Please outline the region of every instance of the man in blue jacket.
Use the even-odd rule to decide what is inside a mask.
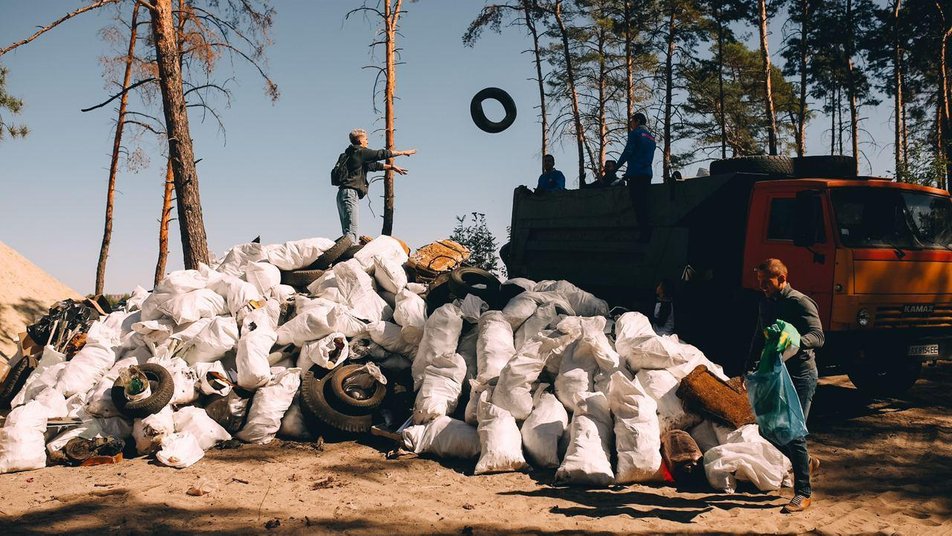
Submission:
[[[628,182],[629,192],[638,223],[641,240],[646,241],[650,236],[648,227],[647,208],[647,193],[653,177],[652,162],[657,143],[652,133],[646,128],[647,118],[643,113],[635,113],[629,123],[629,131],[625,147],[616,165],[620,168],[624,164],[628,164],[623,177]]]
[[[554,156],[547,154],[543,158],[543,173],[539,176],[536,192],[548,192],[565,190],[565,178],[562,172],[556,169]]]

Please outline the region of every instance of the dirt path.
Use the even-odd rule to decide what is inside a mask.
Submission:
[[[318,451],[312,445],[280,442],[225,451],[214,450],[193,467],[178,472],[138,459],[117,465],[88,468],[57,468],[0,476],[0,534],[120,533],[161,534],[176,532],[238,533],[453,534],[546,533],[689,533],[952,534],[952,364],[926,369],[924,377],[903,400],[864,401],[844,376],[822,379],[811,418],[811,447],[824,463],[815,486],[817,502],[810,511],[792,517],[777,513],[790,489],[778,494],[747,492],[733,495],[679,492],[671,487],[632,486],[609,490],[551,488],[552,472],[471,477],[472,464],[452,464],[406,456],[392,461],[373,446],[350,442],[328,444]],[[218,488],[206,496],[189,496],[189,487],[204,480]]]

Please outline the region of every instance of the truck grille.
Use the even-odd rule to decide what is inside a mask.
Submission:
[[[942,304],[935,304],[934,311],[930,313],[904,313],[902,305],[878,307],[876,311],[875,326],[882,328],[929,328],[952,327],[952,302]]]

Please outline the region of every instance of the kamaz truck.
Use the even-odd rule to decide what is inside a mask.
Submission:
[[[521,186],[514,192],[510,242],[500,251],[510,276],[537,280],[566,279],[614,304],[647,312],[654,300],[654,289],[662,279],[676,281],[675,316],[677,333],[734,374],[739,374],[748,353],[760,296],[753,268],[766,258],[779,258],[789,267],[789,283],[817,301],[827,343],[816,355],[821,370],[845,370],[856,387],[871,394],[899,394],[917,381],[923,362],[952,358],[952,202],[948,191],[874,177],[855,176],[853,159],[842,157],[785,158],[762,156],[714,161],[710,175],[654,184],[649,189],[647,233],[638,227],[626,186],[538,193]]]

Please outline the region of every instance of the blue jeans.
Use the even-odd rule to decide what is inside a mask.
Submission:
[[[785,362],[800,402],[805,421],[808,417],[818,380],[818,371],[814,359],[800,360],[795,357]],[[794,493],[809,498],[812,494],[809,471],[809,456],[806,437],[796,439],[785,445],[774,445],[790,460],[793,467],[794,479]]]
[[[337,197],[337,204],[342,230],[342,235],[350,237],[353,244],[358,244],[358,210],[359,196],[356,190],[349,188],[340,188]]]

